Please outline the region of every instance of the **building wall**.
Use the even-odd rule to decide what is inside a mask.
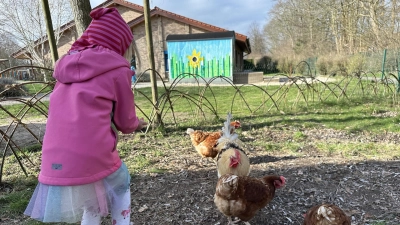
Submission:
[[[151,17],[151,21],[153,38],[153,47],[155,62],[155,69],[161,77],[157,76],[157,79],[168,79],[168,74],[165,69],[165,60],[164,51],[167,51],[166,37],[171,34],[185,34],[204,33],[209,31],[202,29],[162,16],[158,15]],[[127,60],[131,60],[132,55],[135,55],[136,61],[136,66],[137,74],[144,72],[150,68],[149,58],[146,39],[145,28],[145,23],[143,22],[134,27],[130,27],[134,36],[133,53],[128,56]],[[65,54],[70,48],[74,41],[78,38],[75,31],[75,27],[66,31],[63,35],[58,44],[58,53],[60,57]],[[122,6],[117,6],[117,8],[123,18],[127,22],[142,15],[140,12],[134,11],[132,9]],[[235,68],[241,63],[243,66],[243,60],[240,56],[241,52],[236,52],[234,61],[232,62],[236,65]]]
[[[118,11],[121,15],[123,19],[127,22],[128,22],[142,15],[142,13],[138,11],[134,11],[131,9],[124,6],[117,5],[116,7]]]
[[[59,41],[57,46],[58,50],[58,53],[60,57],[65,54],[67,53],[71,46],[79,37],[77,36],[75,26],[65,31]],[[123,6],[116,6],[117,9],[125,21],[128,22],[142,15],[141,14],[141,13],[128,8]],[[50,55],[46,55],[46,57],[50,57]],[[48,48],[48,44],[46,47]]]
[[[244,63],[243,57],[241,56],[243,56],[243,52],[236,43],[235,46],[235,55],[233,61],[234,59],[234,66],[233,70],[236,71],[243,71]]]
[[[166,37],[171,34],[183,34],[204,33],[208,31],[202,29],[196,28],[184,23],[161,16],[155,16],[151,18],[151,25],[153,37],[153,49],[155,61],[155,70],[158,72],[162,79],[168,79],[168,75],[165,70],[165,66],[164,51],[167,51]],[[137,67],[137,72],[141,73],[150,68],[150,64],[149,59],[147,48],[145,30],[144,23],[137,26],[132,28],[134,36],[136,49],[135,50],[136,59]],[[160,79],[158,75],[156,79]]]
[[[77,35],[75,27],[71,28],[73,29],[69,29],[64,32],[59,41],[57,47],[58,45],[58,53],[59,57],[60,57],[67,53],[71,46],[75,41],[77,39]]]

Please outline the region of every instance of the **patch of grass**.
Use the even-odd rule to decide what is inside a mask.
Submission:
[[[269,152],[274,152],[280,149],[280,145],[271,143],[268,143],[263,146],[264,150],[268,151]]]
[[[161,157],[165,155],[163,151],[159,150],[154,150],[153,152],[153,156],[156,157]]]
[[[133,158],[129,160],[129,164],[128,162],[127,165],[128,169],[134,173],[139,173],[137,172],[143,171],[151,165],[151,159],[145,156],[145,155],[140,154],[133,157]]]
[[[297,154],[301,148],[301,147],[305,145],[302,143],[295,142],[289,141],[287,141],[282,144],[281,152],[289,152],[293,154]]]
[[[35,144],[33,145],[27,146],[22,149],[22,151],[30,153],[39,152],[42,150],[42,145],[40,144]]]
[[[161,174],[166,172],[169,170],[158,168],[150,168],[149,171],[151,173],[156,173]]]
[[[394,144],[370,143],[372,142],[364,143],[354,143],[350,142],[338,143],[333,143],[319,142],[315,144],[320,151],[329,155],[341,155],[345,157],[354,157],[354,156],[363,158],[371,160],[388,159],[395,159],[400,157],[400,146]]]
[[[258,141],[256,141],[251,143],[252,146],[258,146],[262,148],[264,150],[268,152],[274,153],[275,152],[281,154],[291,154],[298,155],[298,153],[301,148],[304,144],[290,141],[278,142],[277,143],[271,142],[265,142],[262,140]]]
[[[121,158],[125,158],[127,156],[132,152],[134,144],[133,145],[134,141],[133,140],[130,140],[126,141],[119,141],[117,147],[119,154]]]
[[[4,190],[9,190],[9,192],[0,192],[0,218],[5,216],[9,217],[20,216],[23,214],[37,184],[37,178],[32,176],[28,177],[25,177],[25,179],[17,179],[11,180],[7,183],[0,184],[0,185],[4,185]]]
[[[304,133],[300,131],[296,131],[293,136],[293,138],[294,140],[300,142],[298,141],[303,141],[306,137]]]
[[[29,83],[24,84],[25,89],[26,88],[29,95],[33,95],[39,92],[40,91],[42,93],[46,93],[52,90],[53,88],[53,86],[50,86],[46,84],[42,83],[31,83],[27,82]]]
[[[7,113],[3,111],[6,110],[10,113],[20,118],[22,114],[26,114],[25,117],[35,118],[38,117],[43,117],[44,115],[39,111],[35,107],[37,107],[46,112],[48,111],[49,101],[40,100],[40,102],[37,102],[34,108],[26,105],[22,102],[17,104],[9,105],[3,105],[4,110],[0,110],[0,120],[11,117]],[[25,90],[21,94],[14,96],[5,96],[8,97],[15,97],[17,98],[33,96],[39,94],[36,98],[40,98],[44,94],[46,94],[52,90],[54,86],[41,83],[32,83],[26,82],[28,83],[18,84],[21,90]],[[36,99],[33,99],[33,102],[36,102]]]
[[[367,95],[374,90],[368,90],[367,86],[369,83],[359,82],[355,80],[349,82],[344,96],[341,89],[334,86],[329,88],[317,83],[314,88],[319,91],[320,98],[316,93],[312,93],[305,90],[301,91],[294,86],[286,88],[278,86],[263,86],[259,87],[244,86],[237,89],[230,87],[178,86],[171,91],[171,101],[175,115],[175,119],[180,126],[188,127],[192,124],[199,125],[203,123],[213,124],[217,121],[222,124],[227,112],[232,112],[234,119],[250,121],[254,124],[269,123],[285,124],[297,127],[317,127],[322,125],[326,127],[354,132],[363,131],[369,131],[378,132],[382,130],[396,132],[400,127],[399,105],[395,105],[391,96],[377,95]],[[146,114],[150,114],[152,109],[148,99],[144,95],[151,96],[151,88],[142,88],[139,93],[135,93],[135,102]],[[164,123],[172,119],[169,101],[163,99]],[[374,112],[384,111],[393,112],[392,116],[377,117]],[[164,88],[159,88],[159,96],[165,96]],[[200,109],[195,102],[202,98]],[[364,85],[363,91],[360,87],[360,83]],[[212,113],[217,112],[217,117]],[[300,88],[306,88],[300,84]]]
[[[13,115],[19,117],[25,113],[25,118],[36,118],[41,117],[45,118],[45,116],[39,111],[32,107],[31,108],[26,105],[22,103],[20,104],[6,105],[2,106],[3,108]],[[49,102],[47,101],[42,101],[42,104],[38,104],[37,106],[44,110],[46,112],[47,112],[49,104]],[[5,110],[0,110],[0,120],[6,119],[10,118],[9,114],[4,111]]]
[[[22,214],[24,211],[27,205],[32,194],[32,190],[21,190],[23,191],[13,192],[5,196],[0,197],[0,205],[3,205],[2,210],[12,214]]]

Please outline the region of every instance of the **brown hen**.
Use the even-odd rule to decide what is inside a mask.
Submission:
[[[305,216],[303,225],[351,225],[351,221],[350,219],[339,207],[332,204],[321,204],[313,207],[307,212]]]
[[[286,182],[284,176],[268,175],[261,178],[254,178],[247,176],[239,176],[231,174],[225,174],[219,178],[216,187],[216,192],[214,196],[214,202],[220,212],[227,216],[230,225],[234,224],[239,221],[232,221],[232,216],[237,217],[246,224],[251,225],[248,221],[254,217],[257,212],[268,204],[275,196],[275,190],[284,186]]]
[[[218,140],[222,135],[222,131],[212,132],[207,132],[200,130],[193,130],[192,128],[188,128],[186,133],[189,134],[192,143],[198,153],[204,158],[209,157],[214,158],[218,155],[218,150],[216,146]],[[234,121],[230,123],[230,133],[234,133],[235,129],[239,128],[240,126],[240,122],[238,121]]]

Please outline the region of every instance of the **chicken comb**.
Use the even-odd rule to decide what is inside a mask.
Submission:
[[[231,126],[232,125],[230,125],[232,117],[231,113],[228,113],[227,118],[228,119],[224,122],[224,126],[222,128],[222,135],[220,139],[218,140],[219,144],[221,141],[233,141],[238,138],[238,134],[234,133],[232,135],[230,131]]]

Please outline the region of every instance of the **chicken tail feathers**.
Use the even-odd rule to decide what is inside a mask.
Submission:
[[[228,113],[227,118],[228,119],[224,122],[224,126],[222,128],[222,135],[220,139],[219,138],[218,143],[229,141],[233,141],[237,139],[238,137],[239,136],[235,133],[231,133],[231,121],[232,117],[231,113]]]
[[[188,128],[186,132],[186,133],[190,135],[191,134],[194,132],[194,129],[190,128]]]

